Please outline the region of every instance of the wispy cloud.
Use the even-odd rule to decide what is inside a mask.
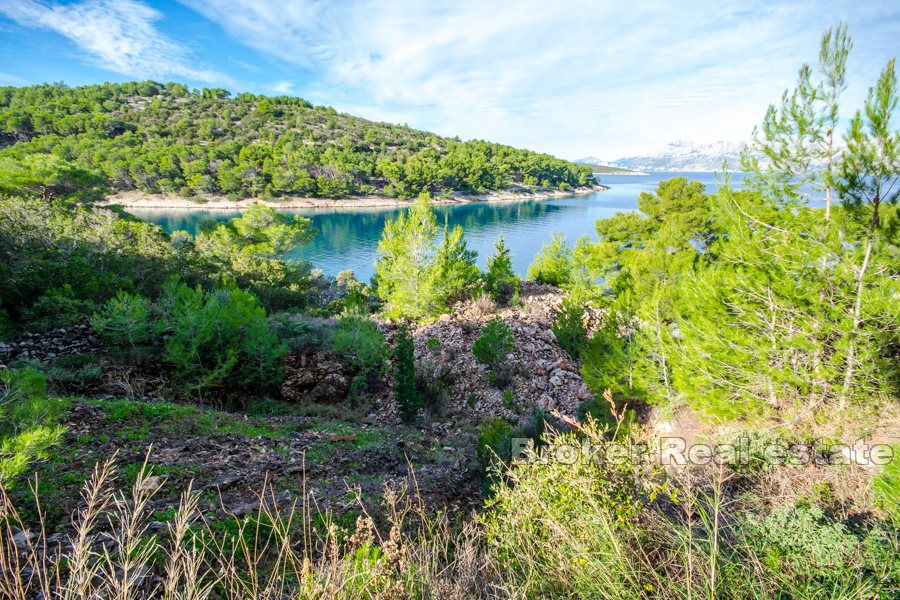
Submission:
[[[212,69],[195,65],[193,56],[187,48],[172,41],[158,30],[155,24],[162,16],[159,12],[137,0],[87,0],[71,3],[50,3],[33,0],[5,0],[0,6],[0,12],[24,26],[52,30],[68,38],[87,54],[96,65],[124,75],[143,78],[184,78],[194,81],[224,84],[232,83],[230,78]]]
[[[275,92],[281,94],[287,94],[293,91],[294,85],[291,81],[280,81],[271,85],[271,89]]]
[[[312,0],[181,0],[184,4],[223,27],[234,39],[287,63],[314,72],[316,79],[304,92],[314,100],[377,118],[405,121],[443,133],[492,139],[569,155],[639,151],[679,137],[701,141],[746,138],[770,102],[790,83],[801,60],[814,60],[820,31],[842,18],[849,18],[852,26],[878,19],[884,39],[870,41],[883,44],[891,39],[885,20],[897,25],[898,11],[886,3],[875,10],[867,3],[837,1],[825,15],[818,5],[802,2],[748,3],[734,0],[673,3],[664,1],[621,3],[575,0],[560,2],[518,0],[430,2],[358,0],[331,3]]]
[[[10,73],[0,72],[0,85],[23,85],[27,83],[27,82],[23,77]]]

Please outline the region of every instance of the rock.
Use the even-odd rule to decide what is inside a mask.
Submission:
[[[16,547],[20,550],[27,550],[31,544],[31,540],[36,536],[30,530],[24,530],[20,531],[13,536],[13,541]]]
[[[206,486],[212,488],[226,489],[232,486],[240,480],[240,475],[229,472],[222,472]]]
[[[299,402],[308,399],[318,403],[336,403],[344,400],[350,388],[351,373],[333,353],[321,351],[310,355],[303,355],[293,358],[287,367],[287,375],[281,389],[282,395],[285,400]]]

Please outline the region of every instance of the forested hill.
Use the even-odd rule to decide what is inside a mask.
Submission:
[[[83,190],[92,182],[96,190],[166,192],[185,196],[220,195],[235,199],[245,197],[317,196],[336,198],[373,193],[408,199],[426,191],[436,195],[453,191],[482,192],[520,187],[550,187],[564,190],[590,184],[591,169],[546,155],[482,141],[460,141],[401,126],[369,121],[288,96],[267,97],[244,93],[234,96],[222,89],[191,90],[183,84],[146,81],[73,87],[59,83],[19,87],[0,87],[0,171],[5,173],[0,190],[10,192],[31,185],[44,195],[64,195],[69,188]]]

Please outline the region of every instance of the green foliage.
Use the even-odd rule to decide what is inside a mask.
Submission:
[[[783,415],[804,407],[827,411],[827,406],[895,397],[897,330],[897,259],[896,213],[898,133],[891,120],[898,102],[893,60],[889,62],[846,134],[847,150],[840,153],[835,139],[839,99],[846,85],[847,58],[852,44],[843,25],[823,35],[820,53],[820,83],[807,65],[801,69],[797,88],[784,94],[780,107],[771,106],[760,129],[755,130],[754,149],[767,157],[765,169],[748,153],[743,165],[754,174],[747,181],[749,190],[734,192],[726,180],[716,195],[708,196],[700,184],[680,178],[660,183],[656,191],[639,196],[640,213],[621,213],[597,223],[598,242],[575,247],[576,282],[580,266],[592,284],[586,295],[600,301],[605,311],[604,325],[582,353],[582,374],[595,392],[608,386],[620,397],[640,397],[655,403],[679,398],[713,418],[730,419]],[[825,200],[825,210],[805,206],[810,199]],[[836,192],[842,205],[830,207]]]
[[[394,381],[394,398],[398,413],[402,421],[409,423],[414,421],[423,401],[416,384],[416,371],[413,340],[406,325],[401,326],[395,338],[394,358],[395,362]]]
[[[54,154],[35,153],[26,155],[19,159],[8,157],[0,157],[0,194],[28,196],[37,196],[44,200],[70,200],[89,201],[101,199],[105,190],[103,178],[87,170],[78,167]]]
[[[116,296],[105,303],[91,318],[91,324],[93,328],[107,344],[124,348],[134,348],[150,340],[152,332],[152,325],[150,312],[151,306],[149,300],[141,296],[120,291]]]
[[[278,383],[282,374],[281,359],[287,351],[286,347],[268,327],[265,311],[251,294],[234,288],[217,289],[209,292],[171,281],[164,291],[161,309],[164,313],[163,326],[168,335],[162,359],[174,367],[177,377],[192,390],[199,391],[228,386],[246,386],[252,384],[265,387]]]
[[[560,346],[567,351],[573,359],[578,360],[584,347],[587,343],[587,333],[583,321],[585,312],[583,303],[574,301],[570,298],[565,298],[562,303],[557,313],[551,328]]]
[[[429,199],[423,196],[404,214],[387,223],[379,243],[375,277],[378,294],[385,304],[384,313],[391,318],[423,319],[446,311],[453,300],[457,299],[478,280],[479,273],[475,265],[476,253],[467,249],[461,226],[445,228],[442,243],[438,248],[435,244],[438,234],[437,220]]]
[[[49,449],[61,440],[64,429],[55,423],[64,405],[58,400],[49,398],[46,393],[46,379],[42,373],[31,368],[0,370],[0,484],[7,484],[14,478],[25,471],[32,462],[47,458]]]
[[[291,351],[297,354],[309,354],[323,347],[330,337],[333,328],[328,320],[314,317],[306,317],[294,313],[282,312],[269,316],[269,327],[275,332],[279,339],[287,344]]]
[[[0,198],[0,306],[12,324],[22,324],[31,330],[69,325],[121,292],[157,297],[166,279],[177,274],[190,283],[213,287],[225,281],[235,283],[254,292],[268,308],[304,306],[309,288],[309,267],[304,263],[283,260],[286,252],[312,235],[308,220],[284,217],[265,207],[255,207],[230,223],[206,225],[195,241],[183,232],[168,236],[160,228],[108,210],[19,198]]]
[[[63,288],[53,288],[49,289],[31,305],[23,308],[21,314],[21,319],[31,330],[45,330],[74,324],[93,309],[94,303],[90,300],[79,299],[70,284],[64,284]]]
[[[872,489],[876,504],[891,516],[895,521],[900,522],[900,445],[894,445],[892,449],[892,458],[880,471],[873,480]]]
[[[858,539],[848,531],[844,525],[828,519],[820,507],[799,505],[793,508],[781,508],[761,519],[749,518],[746,527],[750,545],[756,548],[761,560],[768,566],[798,579],[840,578],[844,576],[843,568],[849,563],[858,545]]]
[[[506,360],[506,356],[514,350],[514,338],[510,327],[499,318],[495,317],[488,322],[482,329],[479,338],[474,342],[472,352],[479,361],[492,367],[498,366]]]
[[[541,250],[534,258],[527,271],[527,278],[536,282],[561,287],[571,284],[574,280],[574,261],[571,249],[568,245],[563,234],[557,232],[549,243],[543,245]]]
[[[512,268],[511,255],[501,233],[496,243],[494,254],[488,257],[484,277],[484,284],[485,290],[492,300],[501,304],[506,304],[517,295],[521,287],[521,283]]]
[[[811,68],[805,63],[799,70],[797,87],[783,93],[780,107],[770,105],[760,127],[754,127],[752,150],[764,157],[765,167],[760,166],[758,157],[746,150],[742,157],[742,169],[753,174],[746,183],[785,205],[806,203],[809,199],[824,199],[826,203],[825,220],[829,220],[836,164],[841,152],[837,143],[839,115],[839,100],[846,87],[846,65],[852,42],[848,35],[846,23],[826,32],[822,39],[819,56],[819,69],[822,79],[816,84]]]
[[[340,318],[331,338],[331,345],[337,353],[349,357],[353,366],[359,371],[353,381],[351,393],[354,397],[362,392],[369,377],[380,373],[388,353],[388,349],[384,336],[373,321],[365,317],[356,315],[345,315]]]
[[[524,597],[548,597],[635,598],[647,591],[644,567],[635,557],[641,550],[624,541],[642,535],[640,528],[643,506],[667,489],[649,477],[645,477],[628,461],[591,460],[579,451],[582,441],[574,434],[548,433],[545,437],[548,445],[535,454],[514,463],[495,480],[490,508],[482,516],[489,553],[509,577],[512,584]],[[596,443],[604,443],[602,433],[588,426],[582,434]],[[573,460],[556,459],[563,456]]]
[[[199,259],[209,271],[222,273],[223,278],[252,291],[268,306],[274,308],[303,305],[310,278],[309,265],[301,261],[285,260],[286,253],[309,241],[315,233],[310,220],[297,215],[291,216],[280,214],[263,204],[255,204],[241,216],[225,223],[209,222],[202,225],[194,243]]]
[[[487,468],[500,462],[505,465],[509,464],[511,460],[513,429],[505,420],[499,417],[495,417],[484,421],[480,424],[476,452],[482,467]]]
[[[482,192],[518,185],[566,189],[590,184],[591,168],[533,152],[480,141],[461,142],[401,126],[371,122],[287,96],[268,98],[245,93],[232,98],[226,90],[203,90],[185,94],[186,86],[174,83],[130,82],[70,88],[62,84],[0,88],[4,98],[0,111],[0,190],[40,194],[50,197],[68,197],[74,180],[78,197],[91,200],[102,186],[115,190],[139,190],[150,193],[175,192],[185,196],[221,195],[237,198],[301,196],[344,197],[375,192],[402,198],[459,190]]]

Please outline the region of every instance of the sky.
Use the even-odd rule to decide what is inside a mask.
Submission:
[[[889,58],[900,53],[900,2],[879,0],[750,2],[725,0],[687,2],[540,0],[333,0],[0,0],[0,86],[62,81],[70,85],[150,79],[270,95],[293,95],[373,120],[401,123],[443,135],[490,140],[575,159],[590,155],[606,160],[650,152],[674,140],[702,142],[747,140],[769,105],[794,83],[801,63],[816,61],[821,33],[842,20],[848,22],[855,45],[850,58],[844,117],[860,107],[868,90]]]

